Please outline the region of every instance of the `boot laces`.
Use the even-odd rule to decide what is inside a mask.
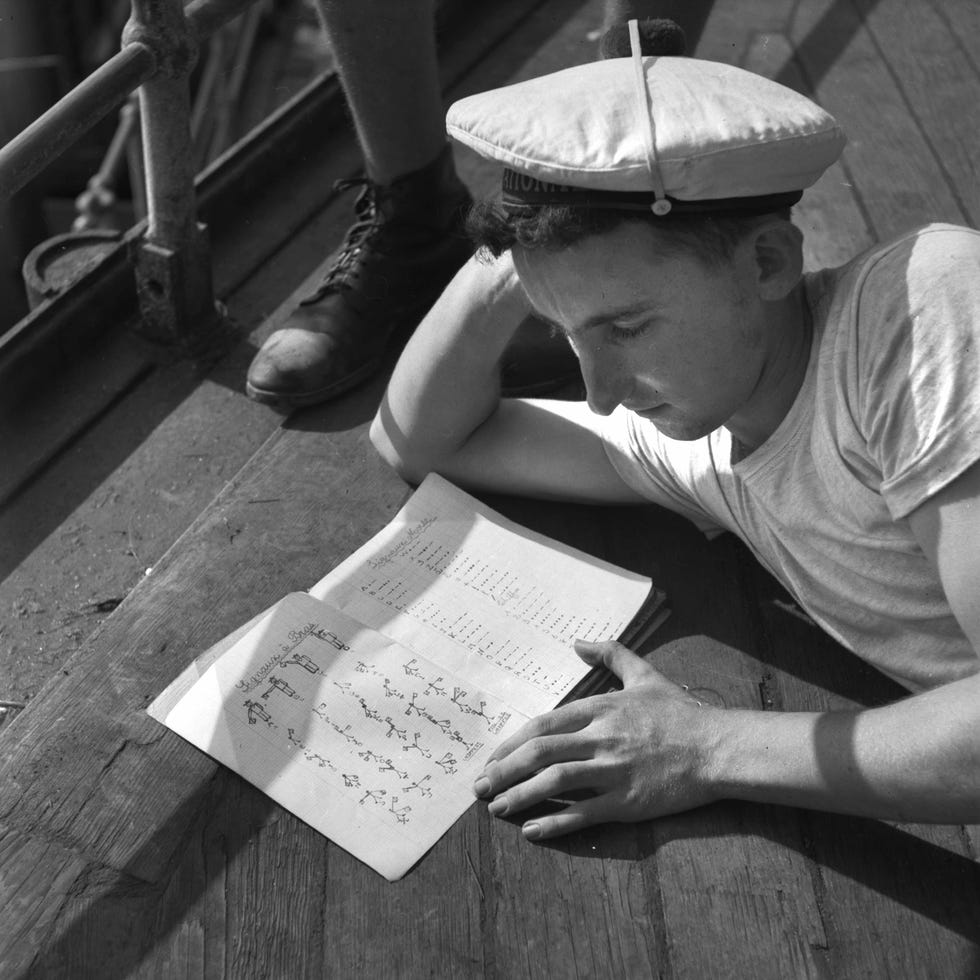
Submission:
[[[342,192],[355,188],[362,188],[354,206],[355,222],[348,228],[345,238],[330,267],[312,294],[301,301],[301,306],[317,302],[327,294],[343,288],[350,288],[357,275],[357,261],[367,246],[371,245],[385,223],[385,217],[379,205],[379,186],[365,176],[336,181],[334,191]]]

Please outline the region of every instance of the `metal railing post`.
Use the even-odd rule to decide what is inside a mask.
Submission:
[[[159,70],[139,88],[140,113],[146,177],[147,232],[133,243],[133,258],[144,333],[152,338],[193,348],[201,346],[216,317],[209,247],[205,227],[197,223],[194,181],[194,158],[191,145],[189,75],[197,56],[197,38],[185,19],[182,0],[132,0],[132,15],[123,33],[123,44],[139,43],[153,50]]]

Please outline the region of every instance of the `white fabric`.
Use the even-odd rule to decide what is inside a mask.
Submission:
[[[646,57],[644,61],[656,143],[656,158],[667,195],[683,201],[766,195],[803,189],[813,184],[840,153],[846,140],[833,118],[810,100],[775,82],[733,66],[683,57]],[[630,58],[617,58],[583,65],[462,99],[451,106],[447,118],[448,134],[483,155],[543,181],[609,191],[652,191],[647,142],[648,127],[636,123],[640,111]]]
[[[649,498],[692,517],[703,530],[722,528],[734,530],[822,627],[851,650],[915,691],[976,672],[978,659],[947,605],[938,576],[912,536],[906,516],[980,458],[980,232],[935,224],[856,259],[844,267],[807,276],[806,287],[815,333],[807,374],[793,407],[768,442],[735,465],[730,465],[731,439],[724,428],[697,442],[669,441],[650,423],[620,408],[608,419],[604,431],[609,458],[627,483]]]

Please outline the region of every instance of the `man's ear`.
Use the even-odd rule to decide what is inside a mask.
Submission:
[[[773,217],[762,222],[751,233],[749,241],[758,291],[761,298],[768,301],[777,301],[787,297],[801,280],[803,269],[802,232],[787,219]]]

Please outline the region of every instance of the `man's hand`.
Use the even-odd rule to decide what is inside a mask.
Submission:
[[[639,820],[696,807],[715,798],[699,778],[702,762],[698,738],[716,709],[701,704],[621,644],[576,642],[576,651],[589,665],[603,665],[623,681],[623,691],[582,699],[531,720],[497,748],[474,788],[479,797],[494,796],[488,811],[495,816],[511,815],[539,803],[575,791],[590,790],[597,795],[572,804],[557,814],[537,818],[523,826],[524,837],[533,840],[551,838],[602,822]]]

